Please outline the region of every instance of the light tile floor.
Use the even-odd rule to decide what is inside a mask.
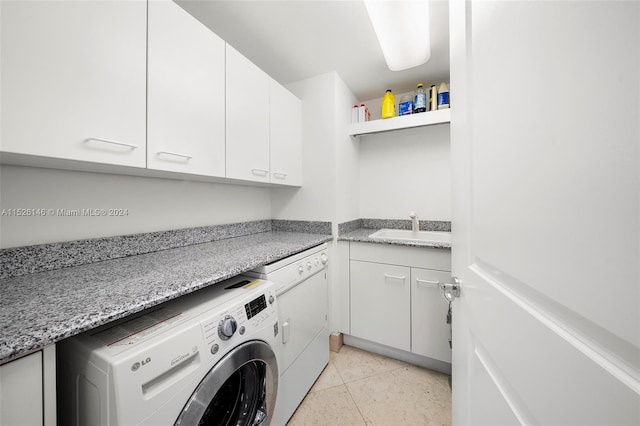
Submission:
[[[310,425],[382,425],[386,426],[407,425],[451,425],[451,393],[448,375],[426,369],[348,346],[343,346],[339,353],[330,352],[330,361],[290,420],[287,426]]]

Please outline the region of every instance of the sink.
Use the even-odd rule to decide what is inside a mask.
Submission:
[[[451,243],[451,232],[421,231],[416,231],[397,229],[381,229],[369,235],[369,238],[378,239],[397,240],[434,243]]]

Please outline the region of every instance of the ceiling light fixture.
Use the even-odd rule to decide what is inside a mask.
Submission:
[[[421,65],[427,62],[430,57],[429,10],[428,0],[364,0],[365,5],[376,34],[388,67],[392,71],[400,71]]]

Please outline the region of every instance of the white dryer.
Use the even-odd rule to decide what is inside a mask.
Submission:
[[[143,312],[60,342],[57,346],[58,360],[58,424],[83,426],[90,425],[258,425],[270,423],[276,400],[278,387],[278,356],[275,344],[279,337],[277,304],[274,284],[270,282],[240,276],[181,297]]]
[[[317,379],[329,361],[329,334],[327,317],[328,311],[328,285],[327,270],[329,261],[328,252],[328,245],[325,243],[248,272],[246,274],[274,282],[277,294],[281,333],[280,372],[280,385],[278,399],[274,414],[274,423],[280,426],[286,424]]]

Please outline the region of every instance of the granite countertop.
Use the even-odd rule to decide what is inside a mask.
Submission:
[[[8,278],[0,280],[0,364],[37,350],[63,339],[210,285],[331,240],[332,235],[295,232],[269,231],[260,233],[104,261]]]
[[[338,240],[393,245],[447,249],[451,250],[451,243],[443,242],[435,242],[413,241],[371,238],[368,236],[381,229],[411,229],[411,222],[406,220],[382,219],[360,219],[344,223],[339,225],[339,233]],[[420,231],[451,232],[451,223],[446,221],[422,221],[420,224]]]
[[[371,243],[393,245],[397,245],[415,247],[421,247],[445,249],[451,249],[451,243],[445,242],[430,242],[416,241],[400,240],[386,239],[370,238],[369,235],[383,228],[360,228],[347,233],[341,234],[338,238],[339,241],[350,241]]]

